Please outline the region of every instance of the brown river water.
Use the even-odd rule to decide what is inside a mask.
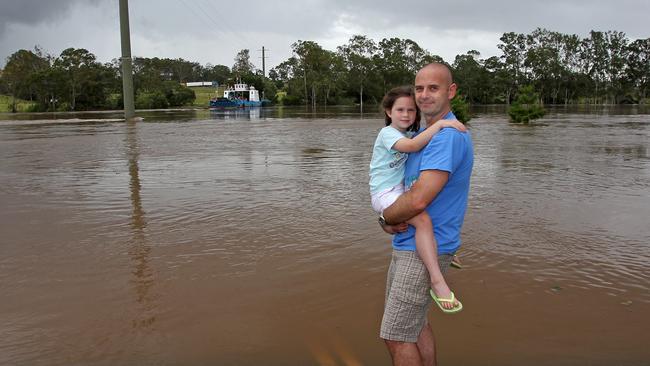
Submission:
[[[391,254],[390,237],[379,229],[369,203],[367,168],[375,135],[382,126],[381,115],[344,109],[310,111],[299,108],[225,112],[197,111],[145,112],[143,122],[125,124],[116,113],[56,115],[0,115],[0,365],[390,365],[390,359],[378,335],[386,271]],[[445,365],[650,365],[650,108],[631,108],[551,109],[544,119],[530,126],[509,125],[502,109],[483,109],[471,122],[476,158],[460,256],[465,267],[449,270],[447,278],[466,308],[452,317],[431,308],[429,317],[438,340],[439,363]]]

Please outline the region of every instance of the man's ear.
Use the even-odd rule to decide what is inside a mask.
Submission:
[[[454,98],[456,94],[457,90],[457,85],[454,83],[452,83],[449,87],[449,92],[448,99],[450,100]]]

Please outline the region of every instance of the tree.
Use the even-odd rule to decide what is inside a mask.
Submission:
[[[464,99],[464,98],[457,94],[451,101],[451,105],[452,111],[455,116],[458,120],[464,124],[468,122],[471,118],[470,110],[469,105]]]
[[[295,54],[269,71],[269,79],[273,82],[277,89],[282,90],[286,97],[282,98],[281,103],[284,104],[301,104],[306,96],[303,92],[303,88],[302,67],[299,61]]]
[[[215,81],[219,84],[225,84],[232,76],[230,69],[224,65],[213,65],[207,64],[205,68],[202,69],[201,74],[201,81]]]
[[[533,89],[532,85],[527,85],[520,88],[516,99],[513,103],[508,112],[512,122],[523,123],[528,123],[533,120],[543,117],[545,113],[545,111],[539,101],[539,96]]]
[[[168,81],[164,83],[164,95],[166,99],[167,103],[170,107],[178,107],[186,105],[193,103],[196,98],[195,93],[193,90],[179,83],[172,81]]]
[[[562,42],[561,61],[564,71],[562,78],[564,89],[564,103],[568,104],[570,100],[579,95],[584,91],[578,89],[579,74],[581,73],[582,69],[580,54],[581,41],[579,36],[575,35],[562,35]]]
[[[153,91],[145,91],[138,93],[135,100],[135,104],[136,108],[141,109],[157,109],[168,108],[169,104],[165,95],[162,91],[158,90]]]
[[[232,73],[236,75],[241,77],[242,75],[249,74],[254,74],[254,65],[250,61],[250,55],[248,49],[241,49],[237,54],[234,60],[235,62],[232,68]]]
[[[414,74],[410,72],[403,49],[403,40],[396,38],[392,38],[388,39],[384,38],[379,42],[378,51],[374,56],[373,61],[382,81],[382,88],[384,93],[393,87],[401,85],[405,85],[412,82]]]
[[[12,104],[11,106],[12,112],[16,112],[16,98],[34,100],[34,93],[33,80],[37,74],[45,70],[50,67],[48,59],[44,56],[39,48],[32,51],[22,49],[9,56],[4,70],[2,74],[3,82],[12,97]]]
[[[526,80],[526,76],[524,68],[524,62],[526,45],[525,44],[525,35],[512,32],[504,33],[500,39],[502,43],[497,46],[504,54],[500,57],[503,61],[505,69],[510,76],[508,83],[509,85],[506,94],[507,98],[505,103],[509,104],[513,90],[517,89],[519,85],[523,84]]]
[[[482,76],[483,67],[477,59],[480,55],[479,51],[471,50],[464,55],[457,55],[452,66],[454,71],[453,74],[457,85],[458,83],[460,89],[467,99],[471,102],[481,102],[481,89],[484,85],[481,80]]]
[[[62,51],[61,55],[54,61],[54,66],[61,69],[67,75],[67,84],[70,90],[70,106],[72,110],[76,110],[76,105],[77,97],[84,91],[83,87],[92,82],[94,74],[92,69],[98,66],[95,55],[84,49],[79,49],[69,48]]]
[[[629,44],[628,48],[627,79],[630,86],[637,89],[638,97],[642,100],[648,97],[648,90],[650,87],[650,38],[639,39]]]
[[[562,41],[559,33],[553,32],[543,29],[537,28],[531,34],[526,37],[527,50],[525,55],[524,64],[530,72],[530,81],[540,92],[542,99],[546,101],[556,102],[559,92],[559,85],[563,71],[560,58]]]
[[[395,86],[411,84],[417,71],[426,64],[433,62],[439,62],[443,60],[436,56],[432,56],[415,42],[409,39],[392,38],[388,39],[384,38],[378,44],[377,51],[373,56],[373,62],[382,83],[382,89],[383,93]]]
[[[508,104],[510,99],[511,77],[507,70],[505,65],[500,58],[496,56],[493,56],[483,61],[483,66],[486,80],[484,83],[485,92],[488,96],[484,100],[484,102],[489,103],[495,102]]]
[[[611,102],[618,103],[624,96],[623,84],[626,70],[625,71],[628,55],[628,41],[623,32],[609,31],[606,34],[608,44],[609,62],[607,65],[606,72],[608,84],[608,90]]]
[[[607,78],[607,72],[609,60],[609,54],[607,50],[607,41],[604,32],[597,32],[592,30],[590,33],[590,37],[582,40],[581,45],[581,60],[585,67],[585,73],[593,82],[595,90],[592,92],[594,103],[600,102]]]
[[[199,63],[187,61],[181,58],[171,60],[165,59],[161,60],[168,65],[165,66],[172,71],[172,78],[180,83],[184,83],[190,81],[198,80],[200,76],[201,72],[201,67]]]
[[[364,86],[368,85],[370,80],[374,75],[375,70],[373,61],[373,57],[377,51],[377,46],[373,40],[361,35],[355,35],[349,41],[347,45],[338,47],[338,52],[344,61],[348,69],[349,75],[348,81],[351,86],[359,91],[359,101],[363,111],[363,106]]]
[[[316,105],[319,97],[321,94],[324,104],[327,104],[333,85],[337,84],[340,75],[336,71],[337,66],[342,64],[334,53],[324,49],[318,44],[312,41],[303,41],[299,40],[292,45],[293,53],[296,55],[294,61],[284,65],[280,71],[286,74],[286,78],[290,74],[295,84],[297,78],[302,79],[303,95],[305,103],[311,102],[312,107]]]

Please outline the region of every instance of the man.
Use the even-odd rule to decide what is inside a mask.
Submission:
[[[393,234],[393,255],[388,274],[385,306],[380,335],[385,341],[392,358],[394,365],[436,365],[435,340],[426,315],[431,299],[429,292],[429,277],[423,264],[416,252],[414,229],[403,223],[426,209],[432,221],[438,248],[439,263],[443,274],[448,267],[455,252],[460,245],[460,233],[466,209],[473,158],[473,149],[470,135],[452,128],[445,128],[435,135],[427,146],[419,152],[411,153],[406,164],[405,185],[408,190],[392,206],[385,210],[379,220],[386,232]],[[415,92],[416,102],[426,122],[426,127],[441,119],[454,119],[450,102],[455,95],[457,87],[453,82],[449,68],[443,64],[433,63],[422,68],[417,74],[415,80]]]

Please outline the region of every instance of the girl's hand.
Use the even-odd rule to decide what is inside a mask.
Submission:
[[[401,224],[391,225],[380,225],[385,232],[389,234],[394,234],[406,231],[408,228],[408,224],[406,223],[399,223]]]
[[[451,127],[463,132],[467,131],[467,129],[465,125],[459,121],[455,119],[451,120],[447,120],[443,119],[436,122],[433,124],[438,124],[439,128],[441,129],[447,127]]]

